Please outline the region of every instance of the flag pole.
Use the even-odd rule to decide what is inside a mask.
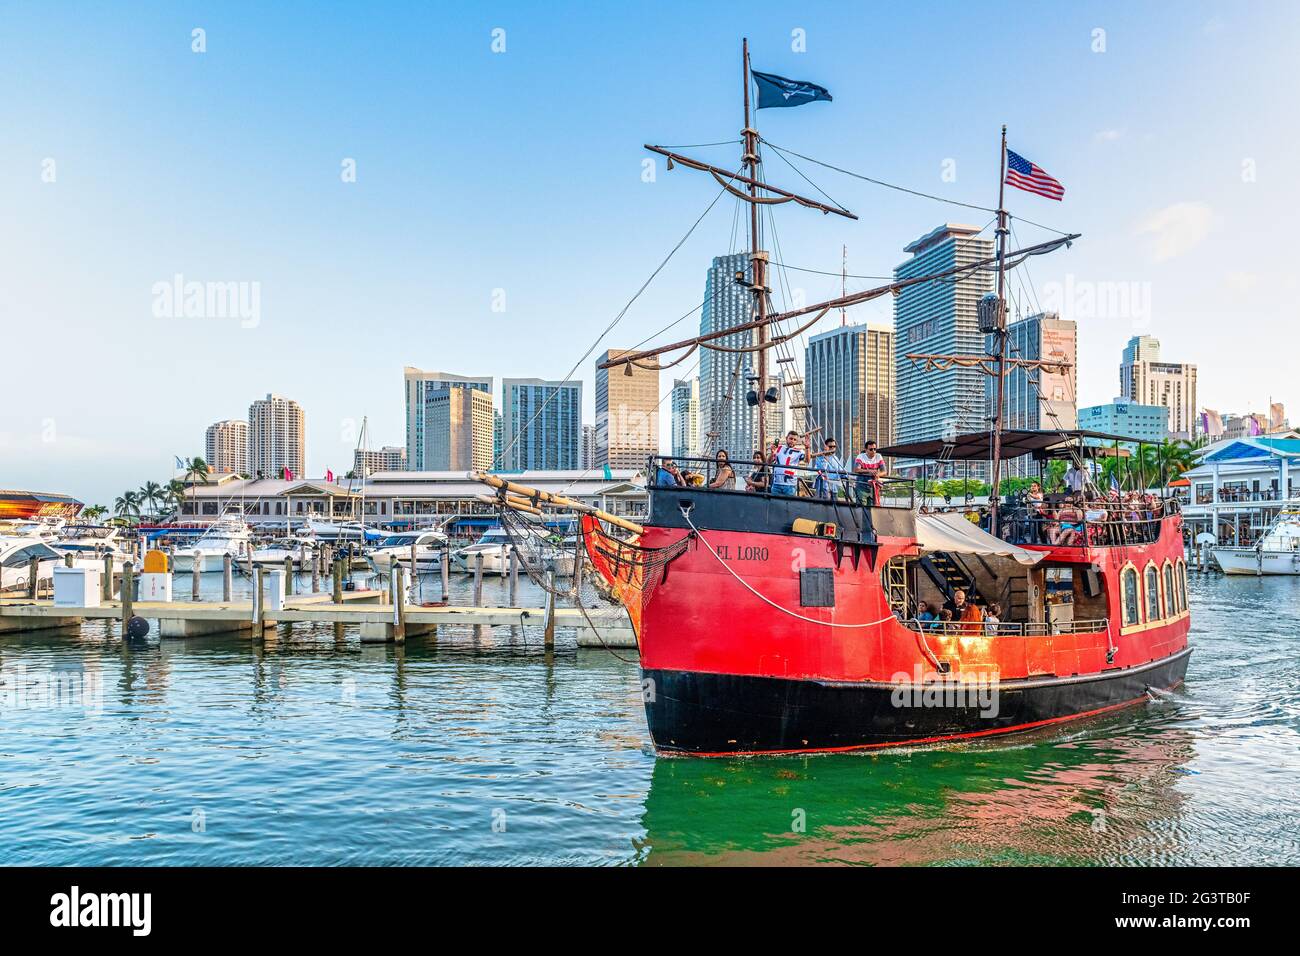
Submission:
[[[1008,342],[1005,299],[1005,253],[1007,233],[1007,214],[1004,203],[1007,153],[1006,125],[1002,124],[1001,134],[999,196],[997,214],[997,333],[997,373],[993,422],[991,479],[990,484],[990,532],[996,536],[998,531],[1000,497],[999,493],[1006,365]]]

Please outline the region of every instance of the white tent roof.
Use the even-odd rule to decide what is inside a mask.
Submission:
[[[993,555],[1010,558],[1025,566],[1031,566],[1044,559],[1045,553],[1032,551],[1016,546],[987,533],[959,513],[917,514],[916,519],[916,533],[922,552],[949,552],[963,554]]]

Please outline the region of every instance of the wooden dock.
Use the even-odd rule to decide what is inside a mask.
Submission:
[[[259,610],[262,636],[282,624],[316,622],[359,626],[362,642],[402,641],[413,635],[435,633],[439,625],[473,626],[483,628],[526,625],[545,628],[551,637],[555,628],[576,628],[579,646],[636,647],[626,612],[619,608],[589,609],[585,614],[578,608],[555,608],[548,628],[547,607],[483,607],[465,606],[381,603],[386,595],[379,591],[350,591],[339,604],[328,594],[305,594],[286,598],[280,610],[265,606]],[[185,638],[220,633],[242,632],[256,637],[259,623],[254,602],[216,601],[131,602],[128,614],[156,622],[162,638]],[[124,613],[121,601],[104,601],[96,607],[56,606],[51,600],[0,599],[0,633],[75,626],[86,620],[122,620]],[[600,631],[597,635],[588,623],[588,616]]]

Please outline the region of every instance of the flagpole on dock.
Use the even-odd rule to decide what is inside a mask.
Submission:
[[[1007,151],[1007,127],[1003,123],[1001,131],[1001,140],[997,221],[997,350],[995,405],[993,417],[992,458],[990,489],[990,533],[998,535],[1001,446],[1008,341],[1005,296],[1005,253],[1008,228],[1004,198],[1005,190]]]

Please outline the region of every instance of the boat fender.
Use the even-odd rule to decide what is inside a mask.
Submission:
[[[791,529],[793,533],[811,536],[826,537],[836,537],[838,529],[836,524],[832,522],[821,522],[806,518],[795,518]]]

